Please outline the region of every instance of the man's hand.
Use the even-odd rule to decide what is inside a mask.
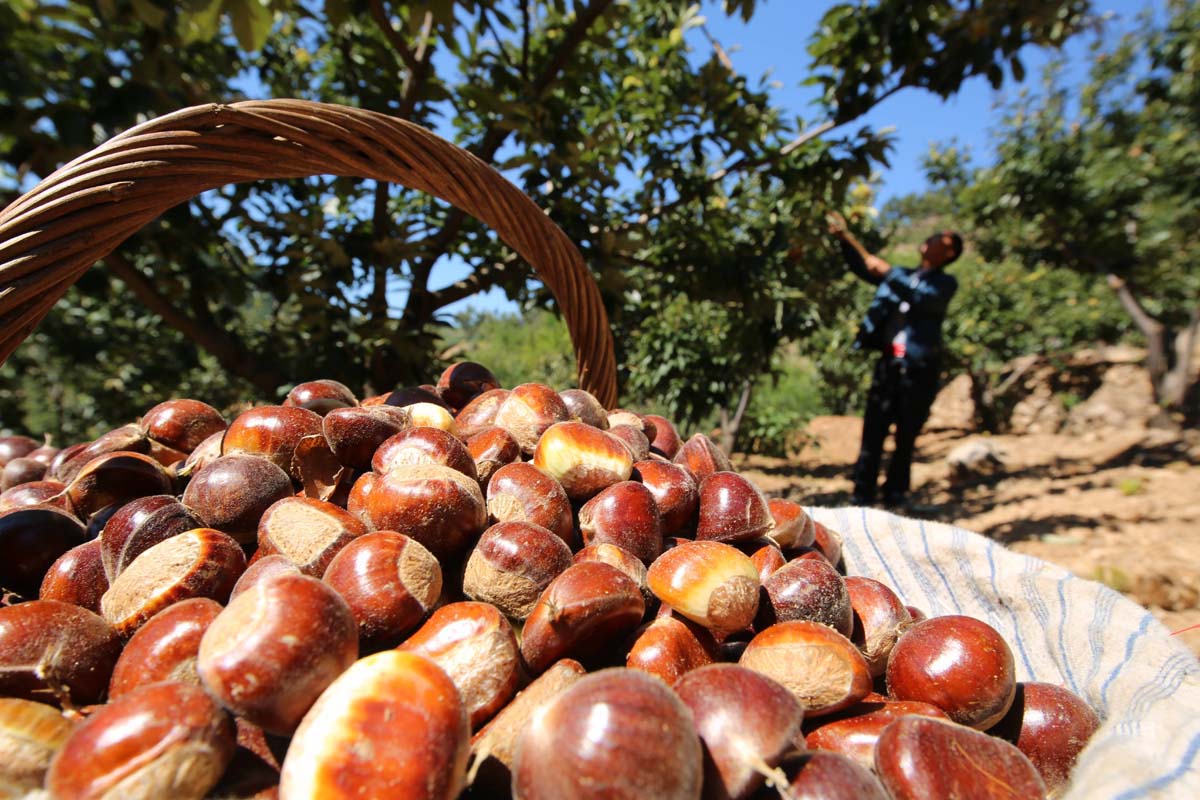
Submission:
[[[826,214],[826,219],[829,233],[840,238],[847,234],[848,228],[845,218],[838,211],[831,211]]]
[[[1109,273],[1107,276],[1108,285],[1114,290],[1119,291],[1127,284],[1123,278],[1113,273]]]

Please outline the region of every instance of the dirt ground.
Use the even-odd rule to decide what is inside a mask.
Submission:
[[[1200,646],[1200,435],[1150,429],[1122,430],[1101,428],[1079,434],[1033,434],[985,437],[1002,455],[1005,463],[997,474],[972,480],[958,490],[951,489],[947,453],[976,434],[942,430],[921,435],[913,469],[914,503],[902,514],[950,523],[988,536],[1017,551],[1057,563],[1080,576],[1104,582],[1146,607],[1199,656]],[[812,505],[833,506],[849,504],[851,484],[847,476],[857,453],[862,421],[855,417],[820,417],[808,427],[814,443],[793,459],[748,458],[737,465],[766,492]]]

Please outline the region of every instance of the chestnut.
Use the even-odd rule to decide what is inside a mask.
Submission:
[[[412,427],[428,427],[437,428],[455,436],[460,435],[454,418],[444,404],[437,404],[425,402],[419,402],[401,407],[408,414]]]
[[[571,421],[577,421],[604,430],[608,428],[608,414],[595,396],[585,390],[579,389],[567,389],[558,394],[567,407]]]
[[[685,467],[670,463],[643,459],[633,465],[632,479],[639,481],[649,489],[659,508],[663,536],[677,535],[682,532],[694,530],[699,503],[699,492],[695,479]]]
[[[716,472],[728,472],[732,469],[729,459],[711,439],[703,434],[697,433],[683,443],[673,458],[674,463],[686,466],[699,483]]]
[[[579,510],[578,521],[584,545],[603,543],[616,545],[637,557],[647,566],[656,559],[662,550],[663,538],[657,504],[651,491],[642,484],[634,481],[625,481],[609,486],[584,504]]]
[[[760,539],[735,543],[733,546],[750,557],[758,572],[760,580],[765,582],[768,577],[789,563],[780,548],[768,536]]]
[[[221,456],[202,468],[191,478],[182,498],[183,504],[208,527],[219,529],[245,545],[256,541],[259,521],[266,509],[283,498],[293,496],[294,491],[287,473],[266,459],[245,455]]]
[[[6,466],[8,462],[16,458],[24,457],[31,453],[39,447],[40,443],[30,437],[21,435],[0,436],[0,468]]]
[[[1057,792],[1066,785],[1077,758],[1101,724],[1096,713],[1081,697],[1064,688],[1044,682],[1018,682],[1015,698],[1007,715],[986,732],[1014,744],[1032,763],[1051,792]]]
[[[82,519],[86,519],[104,507],[114,504],[123,504],[139,497],[166,494],[172,490],[172,480],[161,464],[146,455],[124,451],[115,451],[94,458],[84,465],[69,484],[66,490],[74,511]]]
[[[1016,690],[1015,666],[1012,652],[1000,634],[988,624],[967,616],[952,615],[932,618],[915,624],[903,633],[893,647],[886,669],[888,694],[896,699],[928,702],[940,708],[958,724],[985,730],[1003,718],[1012,704]]]
[[[884,674],[887,662],[895,643],[905,628],[912,624],[912,618],[899,597],[889,588],[881,582],[861,576],[851,576],[843,579],[853,613],[853,630],[850,638],[860,649],[866,658],[874,678]]]
[[[477,476],[482,487],[486,490],[492,476],[501,467],[519,461],[521,456],[520,446],[510,433],[501,428],[489,428],[475,434],[466,440],[467,449],[474,462]]]
[[[15,509],[0,513],[0,586],[26,597],[36,597],[46,572],[63,553],[85,541],[85,527],[71,514],[54,507],[44,505]]]
[[[718,472],[702,479],[699,488],[699,512],[696,533],[696,539],[729,542],[754,540],[767,534],[774,525],[765,497],[751,482],[739,474],[731,472]]]
[[[163,609],[181,600],[196,597],[207,597],[221,602],[227,599],[235,583],[246,567],[246,557],[240,546],[230,537],[214,529],[200,528],[177,535],[146,550],[116,577],[101,599],[101,613],[122,636],[130,636],[148,619]]]
[[[285,556],[305,574],[320,578],[333,557],[346,545],[368,531],[362,521],[345,510],[331,503],[308,497],[288,497],[275,502],[264,512],[258,527],[259,553],[263,556],[278,554]]]
[[[625,666],[655,675],[670,684],[674,684],[680,677],[694,670],[717,662],[720,658],[719,648],[711,633],[704,627],[682,617],[668,613],[655,619],[636,634],[636,638],[626,657]]]
[[[704,784],[706,798],[745,798],[764,783],[765,776],[793,746],[800,733],[804,712],[800,704],[785,687],[764,675],[734,664],[712,664],[687,673],[673,685],[675,692],[691,712],[706,754]]]
[[[585,662],[604,653],[613,642],[621,640],[636,627],[644,615],[645,605],[642,595],[636,584],[617,568],[603,563],[588,562],[572,565],[549,584],[524,625],[521,652],[532,674],[539,674],[560,658],[569,657]]]
[[[809,620],[825,624],[849,638],[853,631],[853,613],[849,594],[843,577],[823,560],[794,560],[772,573],[762,584],[766,602],[761,603],[755,622],[756,629],[762,630],[778,622],[793,620]]]
[[[53,600],[35,600],[8,607],[0,607],[0,696],[21,698],[64,707],[76,707],[99,702],[103,695],[122,646],[116,631],[99,615],[75,605]]]
[[[366,498],[362,516],[372,530],[399,530],[422,544],[440,559],[456,558],[470,547],[486,525],[487,513],[483,495],[476,480],[452,468],[436,464],[396,465],[387,473],[377,478]]]
[[[489,603],[471,602],[458,602],[441,607],[397,649],[424,655],[442,668],[455,684],[467,711],[471,728],[477,729],[505,705],[515,694],[519,678],[520,655],[515,634],[511,625],[500,611]]]
[[[332,451],[339,462],[356,470],[365,470],[371,468],[371,459],[381,444],[396,434],[409,427],[411,423],[408,413],[399,408],[382,405],[370,407],[349,407],[333,409],[323,416],[322,431]]]
[[[268,581],[281,574],[303,574],[297,566],[285,556],[277,554],[263,556],[256,551],[255,555],[250,560],[245,570],[235,583],[228,599],[231,600],[261,581]]]
[[[298,384],[289,391],[283,403],[284,407],[296,407],[312,411],[323,417],[330,412],[338,408],[356,407],[359,403],[352,390],[344,384],[332,379],[319,379]]]
[[[56,600],[74,604],[99,614],[101,597],[109,586],[102,563],[99,539],[94,539],[68,550],[48,569],[40,587],[39,598],[45,600]]]
[[[485,531],[468,558],[463,581],[463,591],[468,597],[491,604],[508,616],[522,621],[529,616],[545,588],[572,563],[572,553],[564,541],[546,528],[527,522],[510,521],[495,524]]]
[[[871,677],[865,659],[849,639],[823,624],[809,621],[789,621],[776,624],[755,635],[745,649],[739,661],[741,665],[765,674],[788,688],[804,707],[806,715],[815,716],[836,712],[857,703],[872,690]]]
[[[556,392],[547,385],[535,383],[527,383],[513,387],[497,409],[493,422],[497,426],[508,430],[518,442],[526,455],[532,455],[542,433],[556,423],[565,422],[570,419],[570,414],[565,404]]]
[[[640,429],[632,425],[627,424],[611,425],[606,432],[622,441],[629,450],[635,462],[645,460],[649,457],[650,451],[649,439]]]
[[[643,419],[654,425],[655,434],[651,439],[651,452],[656,453],[669,460],[674,458],[682,446],[683,442],[674,424],[662,415],[646,414]]]
[[[0,491],[5,491],[14,487],[42,480],[47,470],[47,466],[43,463],[32,458],[24,457],[19,457],[11,460],[0,471]]]
[[[495,427],[495,416],[501,405],[510,393],[507,389],[497,388],[486,391],[469,401],[455,416],[455,424],[459,435],[466,439],[470,438],[491,428]]]
[[[753,796],[757,798],[787,797],[799,800],[893,800],[873,772],[850,759],[837,753],[820,751],[790,754],[782,762],[779,769],[788,780],[783,786],[772,785],[777,791],[768,795],[764,791]]]
[[[19,485],[0,493],[0,513],[14,509],[38,505],[51,505],[64,511],[70,512],[69,500],[65,492],[66,485],[59,481],[53,480],[42,480]]]
[[[647,610],[652,611],[659,606],[658,598],[650,591],[647,580],[647,567],[635,556],[617,545],[605,543],[594,543],[581,548],[572,558],[571,563],[599,562],[611,565],[626,574],[640,589],[645,600]]]
[[[74,726],[63,714],[47,705],[17,698],[0,698],[0,796],[15,798],[30,796],[43,786],[45,774],[53,756],[66,740]]]
[[[428,427],[411,427],[397,433],[379,445],[371,460],[371,467],[376,473],[385,474],[400,465],[435,464],[452,468],[477,481],[477,476],[474,460],[462,441],[444,430]]]
[[[486,507],[490,519],[496,523],[512,521],[531,523],[546,528],[569,544],[574,539],[573,530],[574,523],[569,499],[561,484],[542,470],[532,464],[519,462],[500,467],[493,475],[487,489]]]
[[[473,765],[468,779],[472,788],[477,787],[489,796],[507,795],[511,789],[511,769],[519,737],[528,725],[532,716],[540,707],[584,676],[586,672],[579,663],[570,659],[562,659],[545,671],[524,689],[472,738],[471,745]]]
[[[653,439],[656,433],[655,425],[643,415],[629,410],[617,408],[607,413],[609,431],[620,425],[629,425],[647,438],[647,451],[649,446],[649,441]]]
[[[203,686],[227,708],[270,733],[290,735],[317,698],[358,656],[357,626],[349,606],[335,590],[319,580],[307,576],[286,574],[258,583],[231,601],[202,634],[197,664]]]
[[[546,430],[538,441],[533,456],[533,463],[559,482],[571,500],[586,500],[610,485],[629,479],[632,473],[633,459],[630,451],[621,440],[603,431],[580,422],[564,422],[552,426]]]
[[[69,800],[77,798],[119,797],[141,800],[156,798],[203,798],[219,780],[233,756],[236,745],[236,729],[232,720],[201,688],[177,682],[162,682],[143,687],[103,706],[74,729],[50,762],[45,785],[54,797]]]
[[[814,520],[814,547],[837,569],[842,560],[842,538],[840,534]]]
[[[88,448],[90,442],[83,442],[71,445],[60,450],[53,458],[50,463],[45,478],[68,483],[83,464],[78,461],[78,456]]]
[[[500,388],[500,383],[496,376],[486,367],[474,362],[464,361],[451,364],[440,375],[436,385],[440,397],[456,413],[475,398],[485,392]]]
[[[749,558],[731,546],[716,542],[685,541],[679,545],[665,552],[650,566],[647,576],[649,587],[661,601],[686,617],[713,631],[719,638],[749,625],[754,618],[759,602],[759,574]]]
[[[205,439],[187,456],[182,465],[176,464],[173,469],[177,480],[183,480],[188,479],[205,466],[221,456],[221,448],[224,435],[224,429],[211,435]]]
[[[304,438],[316,436],[323,441],[322,420],[318,414],[303,408],[280,406],[263,406],[248,410],[238,415],[226,430],[222,446],[222,455],[244,455],[255,456],[268,460],[296,480],[301,480],[299,469],[294,462],[297,447]]]
[[[907,715],[893,722],[884,729],[876,744],[874,760],[876,771],[893,800],[928,800],[932,798],[1028,799],[1046,797],[1046,786],[1027,757],[1010,743],[962,725],[921,716]]]
[[[222,605],[209,598],[192,598],[175,603],[151,617],[128,641],[117,660],[110,679],[108,693],[110,701],[127,694],[142,686],[162,681],[177,681],[199,686],[200,682],[196,667],[196,663],[201,637],[222,609]]]
[[[216,409],[205,403],[190,399],[173,399],[154,406],[140,419],[140,426],[149,438],[168,447],[189,455],[206,440],[225,431],[227,426],[226,421]]]
[[[409,797],[433,800],[453,800],[463,789],[469,751],[468,715],[455,686],[443,670],[423,655],[392,650],[370,655],[353,664],[324,691],[297,728],[281,768],[279,800],[336,800],[367,797]]]
[[[639,671],[613,667],[585,676],[537,709],[519,740],[512,771],[514,796],[520,800],[561,800],[565,798],[603,798],[607,800],[699,798],[703,776],[702,750],[689,710],[664,681]]]
[[[201,521],[171,495],[154,495],[133,500],[120,507],[105,523],[100,541],[100,551],[105,574],[110,583],[139,555],[154,545],[186,531],[202,527]]]
[[[815,523],[800,504],[785,499],[773,498],[768,500],[768,509],[773,521],[772,528],[766,533],[781,549],[813,546],[815,539]]]
[[[146,455],[150,452],[150,441],[141,427],[136,424],[128,424],[106,432],[76,451],[72,451],[63,461],[59,462],[60,455],[51,463],[52,476],[49,470],[46,475],[70,484],[81,469],[91,461],[105,455],[115,452],[130,452]]]
[[[903,701],[891,701],[869,702],[865,700],[830,718],[822,717],[817,718],[817,724],[808,731],[805,737],[805,744],[808,748],[837,752],[854,760],[867,769],[874,769],[874,751],[879,737],[887,726],[902,716],[913,714],[946,720],[950,720],[939,708],[926,703]]]
[[[419,386],[401,387],[387,394],[384,401],[386,405],[404,408],[419,404],[436,405],[449,412],[449,407],[441,397],[434,385],[424,384]]]

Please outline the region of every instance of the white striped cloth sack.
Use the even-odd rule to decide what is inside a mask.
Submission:
[[[1102,584],[1079,578],[1048,562],[1013,552],[982,536],[948,525],[911,519],[863,508],[812,509],[812,517],[843,536],[846,573],[874,578],[892,587],[905,602],[931,615],[964,614],[988,622],[1003,635],[1014,653],[1018,680],[1054,683],[1075,692],[1095,708],[1104,722],[1079,759],[1062,800],[1133,800],[1137,798],[1200,799],[1200,661],[1144,609]]]

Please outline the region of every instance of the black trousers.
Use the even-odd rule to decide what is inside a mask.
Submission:
[[[889,464],[884,490],[885,498],[898,499],[906,495],[910,487],[912,457],[916,439],[927,418],[938,388],[940,364],[936,359],[930,362],[914,363],[884,355],[877,361],[867,399],[860,452],[853,474],[856,499],[865,502],[874,502],[884,442],[890,429],[895,425],[895,450]]]

